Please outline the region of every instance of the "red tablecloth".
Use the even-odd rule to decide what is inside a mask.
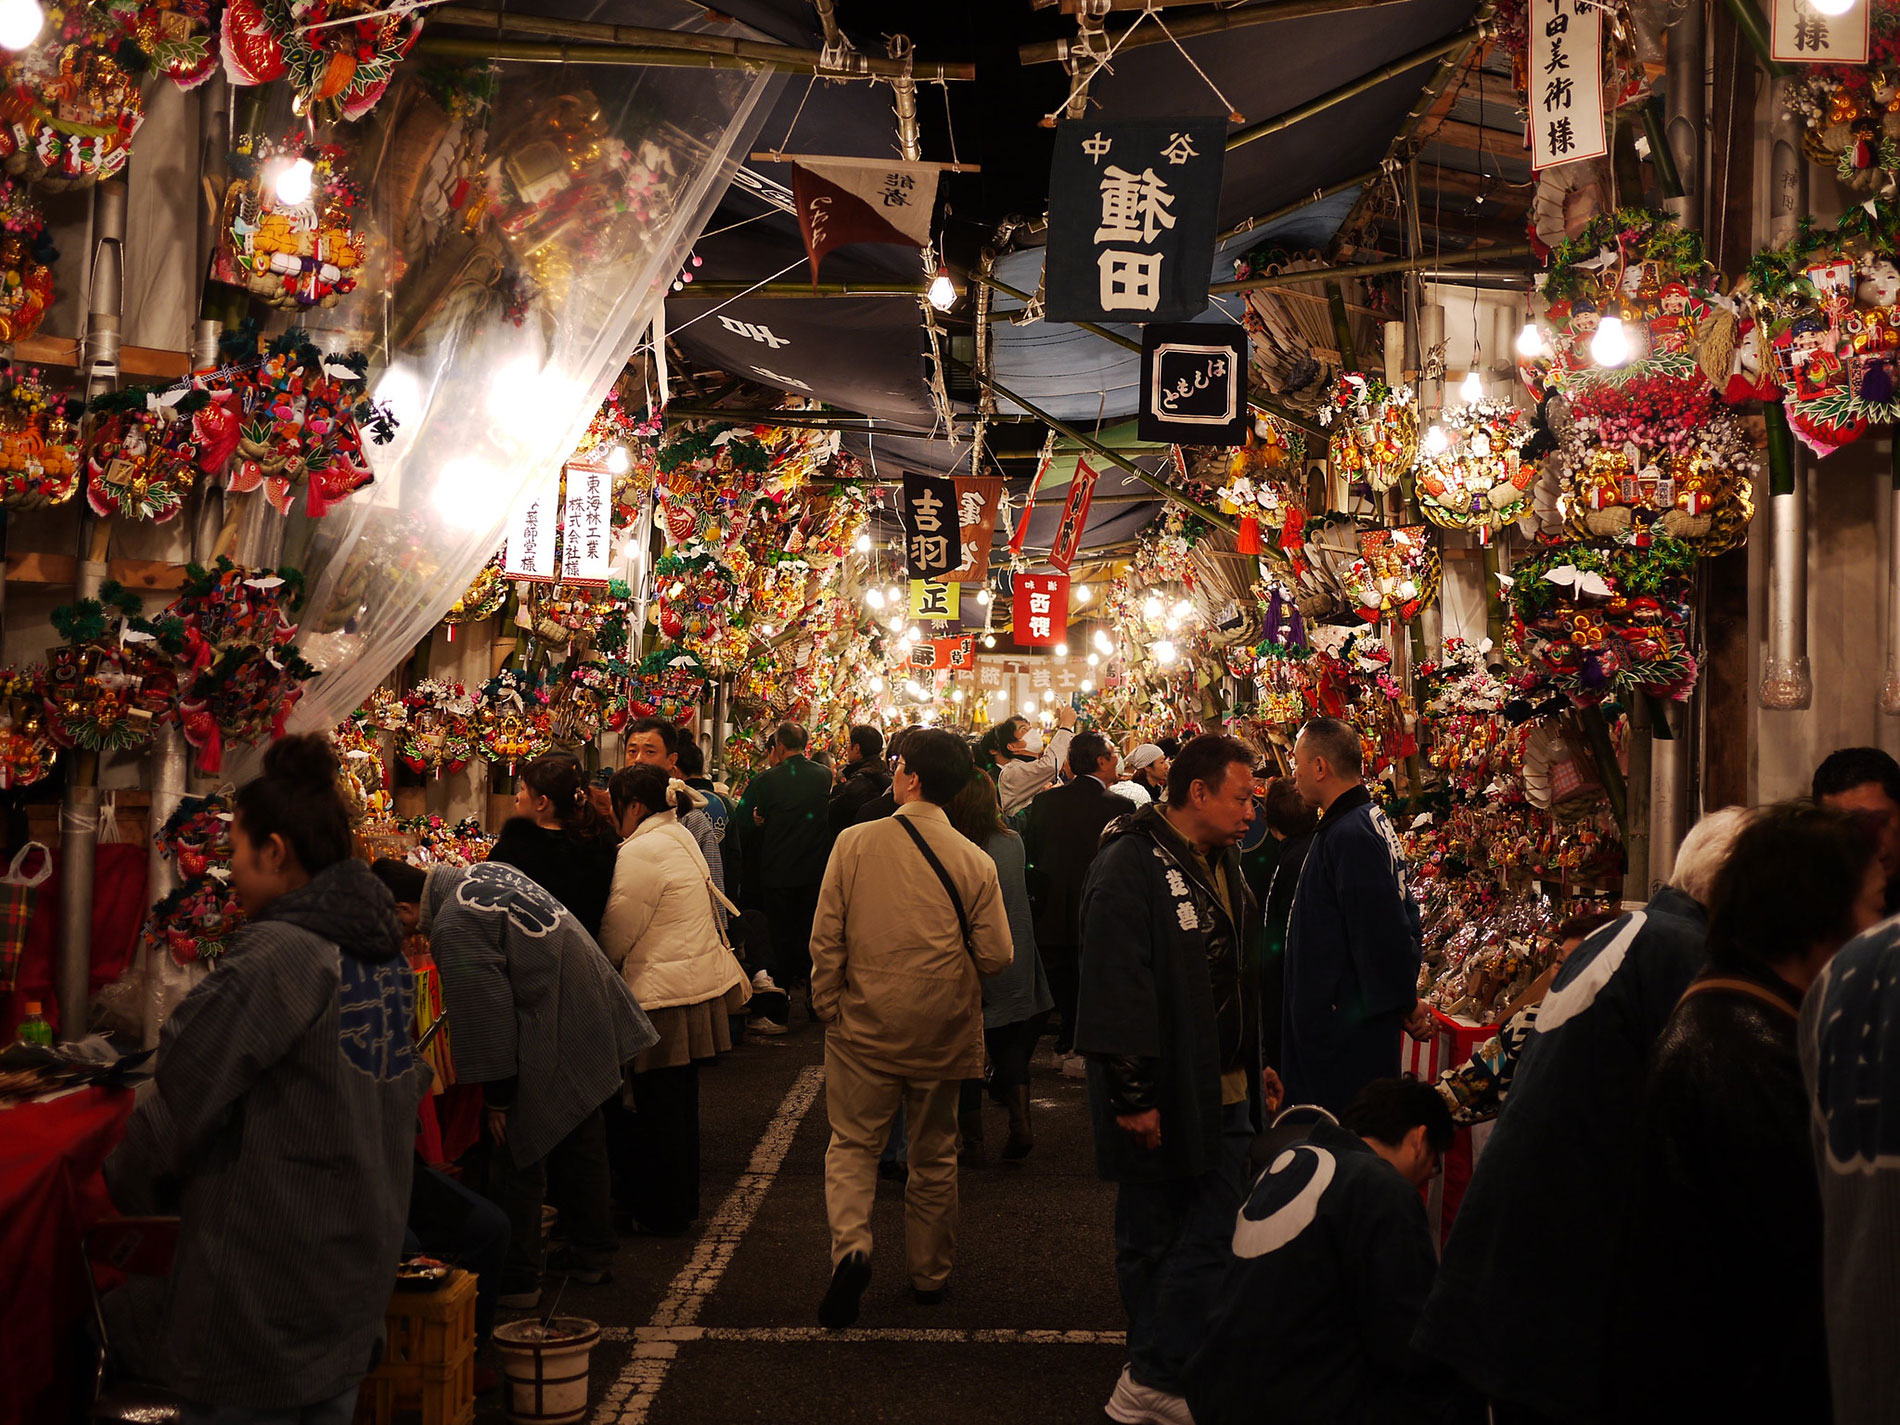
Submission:
[[[69,1335],[88,1309],[79,1245],[82,1228],[113,1213],[99,1170],[122,1134],[134,1101],[132,1091],[92,1088],[49,1101],[0,1109],[0,1425],[38,1425],[65,1419],[66,1396],[75,1365]]]
[[[1437,1031],[1423,1042],[1402,1034],[1401,1071],[1431,1084],[1446,1070],[1466,1063],[1476,1047],[1497,1032],[1495,1026],[1471,1026],[1432,1010]],[[1471,1128],[1459,1128],[1444,1161],[1444,1170],[1422,1190],[1428,1217],[1441,1245],[1447,1239],[1473,1170],[1476,1155]]]

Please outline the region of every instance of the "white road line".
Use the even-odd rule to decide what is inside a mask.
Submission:
[[[747,1166],[702,1233],[691,1258],[674,1279],[655,1311],[649,1328],[690,1328],[719,1283],[781,1168],[798,1127],[816,1099],[823,1082],[823,1067],[815,1064],[802,1070],[757,1144]],[[593,1417],[593,1425],[644,1425],[678,1350],[677,1340],[637,1338],[633,1357],[607,1392]]]
[[[884,1342],[940,1344],[1125,1345],[1126,1331],[1079,1330],[993,1329],[858,1328],[834,1331],[818,1327],[651,1327],[602,1329],[603,1341],[634,1341],[643,1345],[676,1345],[701,1341],[757,1343],[823,1343]]]

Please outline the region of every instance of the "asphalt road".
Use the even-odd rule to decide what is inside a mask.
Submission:
[[[961,1170],[958,1261],[945,1302],[931,1308],[912,1303],[902,1263],[902,1185],[882,1181],[874,1215],[873,1275],[857,1327],[840,1334],[818,1328],[815,1309],[830,1275],[822,1189],[826,1131],[820,1030],[799,1012],[784,1039],[745,1044],[701,1074],[703,1218],[682,1238],[623,1237],[613,1284],[565,1286],[557,1311],[597,1321],[604,1339],[592,1356],[588,1418],[598,1425],[804,1425],[900,1422],[912,1425],[1020,1418],[1027,1425],[1097,1425],[1122,1363],[1123,1317],[1112,1272],[1112,1190],[1092,1174],[1084,1085],[1055,1071],[1046,1040],[1034,1076],[1036,1149],[1022,1166],[998,1163],[1005,1114],[985,1098],[987,1167]],[[506,1421],[501,1395],[479,1401],[477,1422]]]

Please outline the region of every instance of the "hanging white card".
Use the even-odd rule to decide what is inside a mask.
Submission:
[[[504,557],[504,576],[509,579],[552,583],[556,576],[556,531],[560,484],[559,469],[531,487],[509,516]]]
[[[1527,13],[1530,128],[1533,170],[1605,155],[1608,149],[1604,112],[1602,11],[1588,0],[1531,0]]]
[[[612,475],[602,465],[572,464],[566,467],[566,490],[563,515],[563,538],[561,556],[561,582],[606,587],[612,573],[611,502]]]
[[[1835,15],[1822,14],[1809,0],[1773,0],[1771,30],[1771,56],[1780,62],[1866,65],[1870,57],[1870,0],[1855,0],[1850,9]]]

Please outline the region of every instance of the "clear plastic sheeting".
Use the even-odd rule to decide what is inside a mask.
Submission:
[[[304,570],[309,591],[296,642],[320,672],[293,713],[292,730],[325,730],[358,705],[440,619],[499,545],[507,514],[527,486],[564,462],[648,325],[762,120],[775,79],[763,71],[504,64],[458,72],[447,85],[413,61],[359,134],[352,165],[366,198],[357,220],[372,242],[360,290],[333,311],[312,313],[326,350],[366,349],[373,393],[400,421],[392,443],[368,448],[376,482],[320,521],[294,513],[284,533],[283,562]],[[697,6],[649,4],[629,22],[683,28],[704,26]]]

